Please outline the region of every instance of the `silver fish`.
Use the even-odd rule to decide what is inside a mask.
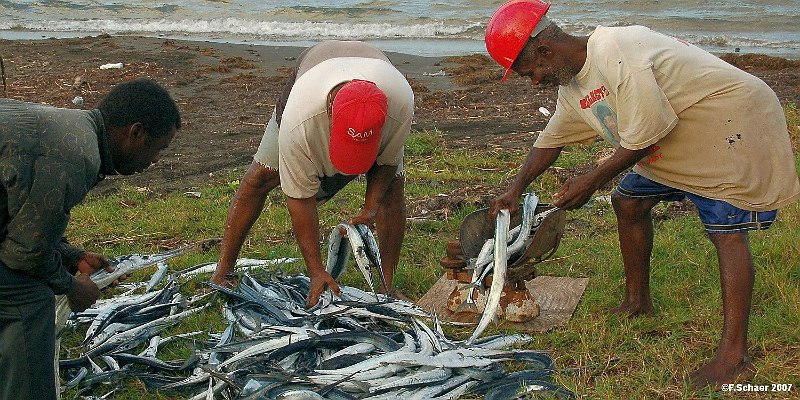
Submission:
[[[189,246],[165,252],[145,255],[138,254],[134,254],[123,256],[110,260],[111,265],[115,268],[113,272],[109,272],[104,269],[101,269],[91,274],[92,281],[95,282],[100,289],[104,289],[120,278],[138,270],[148,267],[156,263],[183,254],[195,246]],[[61,295],[56,297],[56,311],[55,330],[57,335],[59,334],[69,316],[72,311],[66,295]]]
[[[340,226],[336,225],[332,230],[329,236],[328,243],[328,252],[326,264],[326,271],[336,280],[344,270],[349,259],[350,255],[350,244],[348,240],[345,240],[340,230]]]
[[[374,236],[372,239],[373,244],[369,245],[369,239],[367,239],[367,243],[358,228],[347,223],[339,223],[332,231],[329,237],[329,242],[328,247],[329,251],[327,260],[326,271],[336,280],[344,269],[349,258],[349,249],[351,249],[355,258],[356,264],[373,293],[377,292],[372,278],[370,256],[367,255],[370,253],[379,260],[379,256],[376,243],[374,245]],[[379,271],[380,279],[384,282],[383,273],[379,263],[376,266]],[[347,240],[344,240],[341,230],[346,232]]]
[[[510,219],[509,210],[505,209],[499,212],[497,216],[495,233],[494,263],[491,287],[482,316],[475,330],[465,343],[469,345],[483,332],[490,322],[494,320],[502,293],[505,282],[505,277],[508,258],[507,253],[508,248],[507,241]]]
[[[466,297],[456,310],[456,313],[466,311],[477,312],[477,306],[474,299],[475,291],[481,286],[486,273],[491,267],[491,258],[494,245],[494,239],[488,239],[484,244],[475,260],[474,259],[472,281]]]
[[[535,219],[534,217],[535,209],[539,201],[538,196],[532,193],[529,193],[525,195],[523,202],[523,215],[521,224],[519,226],[519,233],[516,239],[509,245],[507,250],[509,258],[513,258],[524,249],[529,237]]]
[[[388,286],[385,278],[378,244],[371,230],[366,225],[358,224],[356,228],[360,234],[365,245],[366,254],[372,265],[376,267],[382,287],[386,288],[390,287]]]
[[[147,283],[145,291],[149,292],[155,288],[166,276],[168,271],[168,267],[167,263],[163,261],[156,262],[157,269],[151,277],[151,278]]]

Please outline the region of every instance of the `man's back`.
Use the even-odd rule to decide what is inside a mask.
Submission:
[[[332,89],[338,85],[355,79],[369,81],[378,86],[388,99],[388,110],[381,136],[378,156],[375,162],[379,165],[401,165],[404,144],[410,132],[414,106],[413,91],[405,78],[378,49],[362,42],[324,42],[306,50],[299,62],[298,77],[294,82],[285,103],[279,128],[281,187],[288,196],[304,199],[313,195],[319,190],[319,177],[336,175],[340,173],[331,163],[329,153],[330,129],[330,119],[327,112],[328,95]],[[333,53],[340,49],[345,53]],[[301,74],[300,70],[310,66]]]
[[[332,58],[345,57],[373,58],[383,60],[389,62],[389,60],[383,52],[377,48],[364,42],[354,41],[326,41],[318,44],[307,49],[298,56],[298,63],[297,76],[298,78],[310,69],[322,62]]]
[[[29,103],[6,99],[1,99],[0,106],[0,162],[9,162],[11,158],[19,161],[20,156],[43,157],[70,164],[78,163],[83,168],[96,171],[90,174],[90,178],[96,178],[100,163],[100,155],[98,149],[98,132],[103,131],[102,117],[97,110],[88,111],[84,110],[63,109],[36,103]]]
[[[587,62],[604,72],[611,81],[623,82],[632,72],[644,69],[652,69],[658,85],[666,95],[677,114],[704,98],[719,95],[729,91],[747,87],[747,90],[771,90],[760,79],[741,70],[702,49],[683,40],[662,34],[641,26],[627,27],[598,27],[590,37],[587,52]]]

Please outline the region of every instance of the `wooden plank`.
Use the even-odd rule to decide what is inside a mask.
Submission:
[[[568,321],[572,316],[588,284],[588,278],[577,278],[546,276],[539,276],[524,283],[526,287],[536,301],[540,308],[540,315],[532,320],[522,323],[514,323],[506,321],[501,321],[501,326],[527,332],[543,332],[551,329]],[[437,314],[443,321],[476,323],[480,318],[480,314],[461,313],[457,314],[450,312],[447,306],[447,302],[454,289],[464,285],[443,275],[420,300],[416,303],[426,309]]]

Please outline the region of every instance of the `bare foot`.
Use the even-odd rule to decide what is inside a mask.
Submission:
[[[653,309],[652,304],[648,303],[645,304],[641,303],[631,303],[624,301],[621,305],[608,311],[609,313],[623,316],[628,316],[633,317],[642,315],[649,316],[653,316]]]
[[[211,278],[210,282],[229,289],[236,287],[238,283],[238,276],[234,273],[224,274],[220,274],[214,273]]]
[[[753,365],[749,357],[745,357],[737,363],[729,363],[722,361],[716,357],[707,364],[689,374],[689,380],[691,385],[696,388],[700,388],[708,386],[713,386],[718,389],[722,384],[747,381],[752,378],[754,374]]]

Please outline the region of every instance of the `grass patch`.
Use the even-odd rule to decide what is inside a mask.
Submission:
[[[540,275],[589,277],[589,285],[572,319],[565,325],[536,336],[530,348],[550,351],[561,370],[555,380],[583,398],[600,399],[635,398],[729,398],[722,392],[689,389],[684,382],[685,375],[711,358],[722,328],[719,273],[713,249],[694,213],[678,214],[657,220],[651,277],[656,316],[629,320],[608,316],[605,311],[619,304],[623,291],[623,274],[613,210],[607,205],[597,204],[568,214],[567,230],[554,260],[537,266]],[[135,252],[148,253],[221,236],[228,206],[240,177],[232,175],[201,189],[201,197],[188,197],[181,193],[162,195],[127,186],[110,196],[91,196],[73,211],[67,236],[85,249],[113,256]],[[797,385],[800,374],[800,287],[800,204],[795,203],[780,211],[779,219],[770,230],[751,234],[751,247],[757,270],[748,343],[757,368],[754,384],[789,383]],[[468,187],[505,187],[523,162],[527,149],[478,151],[463,150],[443,151],[441,131],[413,132],[406,147],[407,200],[409,204]],[[484,205],[478,193],[453,206],[446,218],[423,218],[408,224],[395,284],[402,291],[413,298],[420,298],[443,273],[439,263],[448,241],[457,238],[460,220],[469,212]],[[281,192],[271,193],[261,216],[246,241],[240,257],[259,258],[300,257]],[[358,179],[320,209],[322,238],[326,238],[332,227],[356,213],[363,202],[364,180]],[[223,327],[218,300],[207,311],[174,328],[173,332],[220,331]],[[566,150],[557,167],[575,169],[592,164],[603,147],[602,143]],[[170,262],[171,271],[218,259],[217,247],[178,257]],[[118,398],[166,399],[166,395],[147,392],[141,382],[129,381]],[[795,149],[800,141],[800,114],[795,104],[785,107]],[[558,180],[550,171],[528,189],[546,195],[557,190]],[[356,268],[348,268],[341,280],[343,284],[366,288]],[[192,342],[188,340],[166,350],[176,358],[184,357]],[[66,334],[62,354],[75,350],[78,333]],[[188,293],[205,286],[204,276],[182,287]],[[764,393],[736,393],[736,398],[762,398]],[[302,262],[286,267],[289,272],[303,271]],[[142,280],[154,269],[140,274]]]
[[[800,111],[796,103],[788,103],[784,108],[785,113],[787,121],[787,125],[791,140],[793,148],[796,154],[799,148],[800,150]]]

